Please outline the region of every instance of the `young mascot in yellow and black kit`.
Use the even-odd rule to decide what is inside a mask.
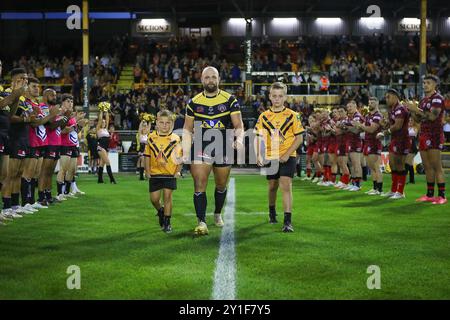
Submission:
[[[149,134],[147,143],[144,154],[146,159],[145,164],[146,175],[150,177],[149,184],[150,199],[152,204],[157,211],[160,226],[164,232],[169,233],[172,231],[170,220],[172,212],[172,192],[177,189],[177,183],[176,179],[180,177],[180,172],[182,165],[181,157],[182,155],[182,150],[180,142],[180,137],[172,132],[174,123],[174,118],[172,113],[166,109],[157,113],[156,126],[156,130]],[[163,194],[163,206],[160,205],[161,193]]]

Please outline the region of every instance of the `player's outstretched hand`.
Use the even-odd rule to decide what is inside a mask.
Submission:
[[[409,110],[413,112],[415,112],[419,111],[418,104],[418,102],[414,100],[408,100],[408,98],[405,102],[405,104],[408,109]]]
[[[52,116],[56,116],[60,113],[60,109],[59,108],[55,106],[55,107],[50,108],[49,110],[49,114]]]

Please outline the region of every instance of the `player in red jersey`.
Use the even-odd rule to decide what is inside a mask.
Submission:
[[[25,96],[29,100],[34,112],[36,118],[35,122],[31,122],[28,130],[29,148],[24,163],[24,170],[22,175],[21,184],[22,205],[25,209],[33,212],[43,208],[48,208],[37,202],[35,202],[35,190],[38,185],[38,178],[41,172],[42,160],[48,141],[47,131],[45,125],[47,122],[53,120],[58,115],[59,110],[55,108],[45,113],[45,104],[41,104],[36,101],[39,95],[39,86],[37,82],[35,86],[30,86],[30,92]],[[33,78],[29,78],[31,84]]]
[[[352,191],[358,191],[361,189],[362,169],[361,163],[362,151],[362,140],[360,136],[361,129],[355,126],[357,122],[358,123],[363,123],[364,121],[363,117],[357,110],[357,105],[355,101],[351,99],[346,106],[347,108],[348,120],[347,124],[349,133],[348,136],[347,149],[351,162],[352,186],[347,187],[347,190]]]
[[[350,172],[347,163],[348,163],[347,142],[348,130],[347,132],[348,127],[345,125],[347,121],[347,113],[345,107],[341,106],[337,108],[337,120],[335,124],[336,144],[336,148],[337,162],[340,170],[341,176],[340,181],[334,186],[341,189],[347,188],[350,181]]]
[[[358,127],[363,130],[365,134],[364,143],[364,148],[363,153],[366,158],[367,163],[371,171],[373,183],[373,188],[365,194],[372,195],[378,195],[382,194],[383,177],[380,168],[382,145],[381,140],[376,136],[382,129],[383,116],[379,110],[379,103],[377,97],[369,97],[369,113],[365,118],[365,124],[357,124]]]
[[[10,129],[10,149],[11,151],[8,176],[10,176],[11,196],[11,207],[17,214],[32,214],[36,209],[24,208],[26,202],[25,200],[31,192],[31,181],[34,171],[30,172],[30,165],[28,157],[30,153],[29,134],[30,125],[39,121],[36,112],[36,107],[38,106],[37,99],[39,95],[39,79],[28,77],[28,87],[24,96],[21,97],[18,109],[15,116],[11,116],[11,123],[13,124]],[[30,180],[25,183],[22,178],[29,172]],[[20,192],[22,195],[22,206],[19,205]]]
[[[83,113],[77,115],[73,114],[69,119],[66,126],[61,132],[60,164],[60,169],[57,176],[57,180],[58,184],[64,184],[65,188],[64,193],[62,188],[58,188],[58,197],[67,197],[76,198],[75,194],[75,190],[70,191],[77,167],[77,160],[79,155],[78,142],[78,122],[82,121],[85,114]],[[70,94],[63,98],[67,103],[67,110],[73,111],[73,98]]]
[[[45,124],[47,134],[48,144],[46,148],[39,178],[39,203],[46,206],[54,203],[55,199],[54,200],[51,193],[52,187],[52,177],[58,160],[60,156],[61,134],[61,128],[65,127],[69,119],[71,112],[67,107],[67,101],[64,95],[63,95],[60,108],[56,106],[56,92],[52,89],[45,89],[43,95],[43,103],[41,106],[45,114],[50,112],[50,110],[55,109],[62,114]],[[60,199],[56,199],[57,201],[61,201]]]
[[[408,108],[412,113],[415,120],[420,122],[419,145],[420,154],[424,165],[427,182],[427,194],[417,199],[420,202],[431,202],[434,204],[444,204],[448,202],[445,196],[445,179],[444,172],[442,167],[441,152],[443,148],[444,141],[443,124],[443,118],[445,106],[445,99],[437,90],[439,82],[439,78],[433,75],[424,76],[423,85],[425,96],[420,102],[418,106],[414,103],[408,100]],[[438,186],[438,197],[434,198],[434,188],[436,182]]]
[[[408,130],[410,114],[407,108],[400,103],[400,93],[394,89],[389,89],[386,94],[386,103],[390,111],[389,114],[389,123],[390,125],[387,133],[391,135],[391,141],[389,147],[389,162],[391,169],[392,184],[390,192],[384,193],[381,195],[393,199],[400,199],[405,198],[404,191],[407,173],[405,168],[406,158],[411,148]],[[378,138],[382,136],[382,134],[378,134]]]

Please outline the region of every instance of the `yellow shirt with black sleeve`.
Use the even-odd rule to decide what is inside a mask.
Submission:
[[[233,128],[231,119],[231,115],[241,113],[238,101],[234,96],[223,90],[219,90],[216,96],[212,97],[207,97],[203,92],[198,94],[190,100],[186,106],[186,116],[194,119],[194,121],[201,121],[202,134],[206,129],[220,129],[225,135],[225,129]]]
[[[173,133],[166,135],[160,135],[156,130],[149,134],[147,143],[145,147],[144,156],[150,158],[150,176],[168,177],[172,177],[176,174],[178,165],[175,160],[181,157],[181,152],[180,137]]]
[[[267,159],[273,160],[278,159],[291,147],[294,142],[296,137],[304,132],[304,128],[302,127],[300,115],[296,112],[285,107],[282,111],[275,112],[270,109],[267,110],[260,115],[254,129],[255,134],[262,137],[265,145],[265,155]],[[296,157],[296,151],[294,150],[290,156],[292,157]]]

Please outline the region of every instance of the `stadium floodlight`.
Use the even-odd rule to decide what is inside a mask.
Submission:
[[[236,25],[239,26],[244,25],[246,24],[246,20],[243,18],[230,18],[229,20],[228,18],[228,23],[232,25]]]
[[[380,29],[383,25],[385,21],[383,17],[361,17],[360,20],[361,23],[370,29]]]
[[[321,25],[328,26],[334,26],[338,25],[342,23],[342,19],[341,18],[331,17],[322,17],[320,18],[316,18],[316,22]]]
[[[290,25],[294,24],[298,22],[298,19],[296,18],[274,18],[272,19],[273,23],[280,25]]]

